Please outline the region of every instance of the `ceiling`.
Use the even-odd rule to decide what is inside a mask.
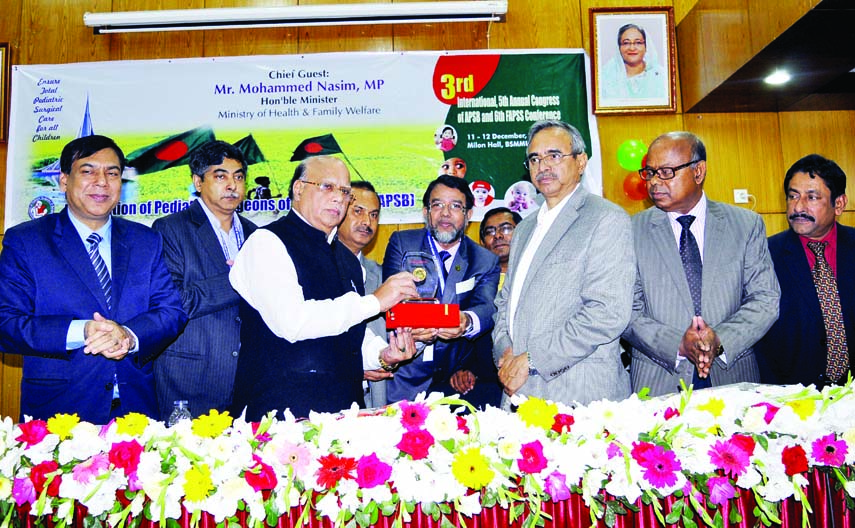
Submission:
[[[767,112],[833,110],[855,110],[855,36],[855,3],[851,0],[823,0],[730,77],[687,111],[700,113],[721,112]],[[770,86],[762,80],[777,68],[786,69],[793,77],[786,85]]]

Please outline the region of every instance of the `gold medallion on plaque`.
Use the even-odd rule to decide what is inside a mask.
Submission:
[[[427,278],[427,273],[425,269],[421,267],[416,267],[418,268],[413,269],[412,273],[416,280],[419,281],[423,281]]]

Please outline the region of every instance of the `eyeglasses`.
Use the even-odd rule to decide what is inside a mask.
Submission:
[[[484,237],[490,236],[492,237],[499,233],[506,236],[514,232],[515,226],[509,223],[504,223],[496,227],[497,226],[492,226],[484,228],[483,233]]]
[[[458,202],[454,202],[446,203],[437,201],[429,204],[428,208],[431,213],[436,212],[441,212],[447,208],[451,213],[460,214],[464,213],[466,209],[462,203]]]
[[[570,156],[575,157],[577,154],[572,153],[568,154],[563,154],[559,152],[549,153],[542,157],[535,155],[531,156],[524,161],[523,164],[527,170],[539,169],[541,164],[545,165],[548,167],[556,166],[566,157]]]
[[[624,40],[620,42],[620,47],[629,47],[633,46],[637,48],[640,47],[647,45],[645,44],[647,43],[643,40],[636,40],[634,41]]]
[[[661,167],[657,169],[649,167],[644,167],[638,170],[639,175],[643,180],[647,181],[651,180],[658,175],[660,180],[668,180],[673,179],[678,171],[697,163],[703,160],[693,160],[681,165],[673,167]]]
[[[298,180],[315,186],[316,186],[325,194],[332,194],[336,192],[340,193],[345,201],[353,200],[352,187],[338,186],[334,184],[326,182],[316,182],[308,180]]]

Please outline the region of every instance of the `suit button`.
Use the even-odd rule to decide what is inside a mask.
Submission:
[[[105,390],[112,391],[113,389],[113,384],[111,383],[107,383],[109,384],[105,384]]]
[[[237,357],[239,353],[238,351],[233,351],[232,353],[233,357]]]
[[[237,323],[241,323],[241,319],[239,316],[235,318],[235,322]]]

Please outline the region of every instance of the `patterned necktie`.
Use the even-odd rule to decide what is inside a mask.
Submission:
[[[825,256],[825,250],[826,242],[811,241],[806,244],[816,257],[816,262],[812,272],[813,279],[821,309],[826,332],[827,350],[827,363],[826,376],[833,381],[837,381],[847,372],[849,361],[845,332],[836,280],[832,270]]]
[[[702,263],[697,242],[690,230],[691,225],[696,218],[691,215],[685,215],[677,218],[676,220],[682,227],[679,250],[681,259],[684,269],[693,303],[694,311],[695,315],[701,315],[702,268]]]
[[[447,280],[449,273],[446,264],[448,260],[451,256],[450,252],[444,250],[439,252],[439,256],[441,260],[441,268],[443,275],[443,279]]]
[[[89,244],[89,256],[96,273],[100,286],[105,296],[107,308],[112,310],[111,287],[111,279],[109,271],[104,261],[99,252],[98,247],[102,239],[101,236],[93,232],[86,240]]]

